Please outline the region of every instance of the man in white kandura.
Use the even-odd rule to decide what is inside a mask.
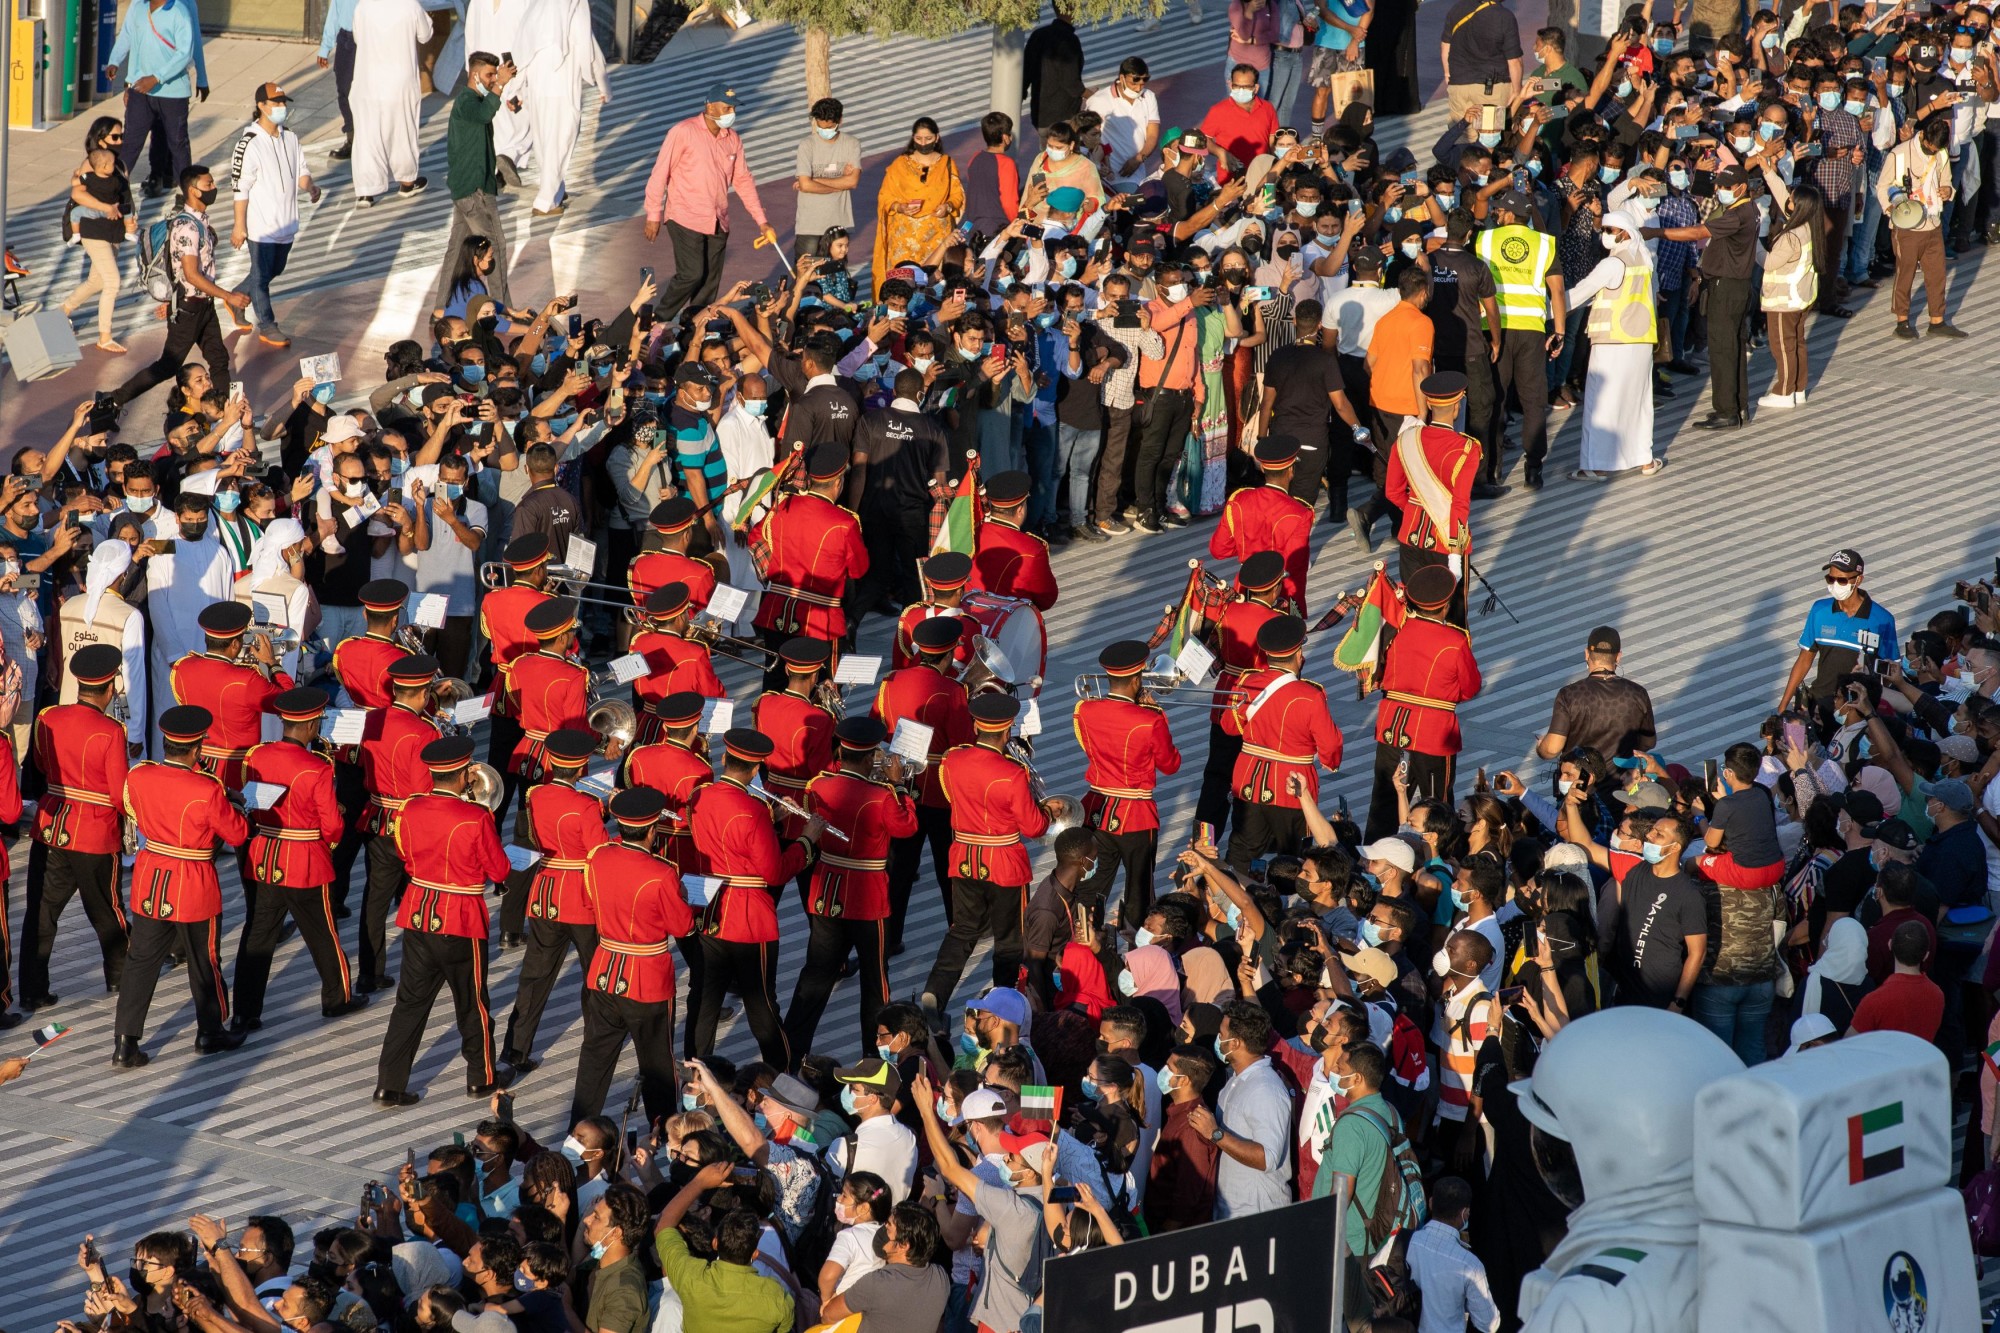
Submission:
[[[416,0],[357,0],[352,28],[356,49],[355,75],[350,100],[354,123],[351,169],[359,204],[369,207],[395,183],[404,197],[418,194],[428,183],[418,172],[419,151],[418,133],[422,96],[417,47],[431,34],[431,17]]]

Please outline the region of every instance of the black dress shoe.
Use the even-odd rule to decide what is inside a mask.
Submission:
[[[344,139],[339,146],[330,151],[329,157],[335,160],[346,160],[351,156],[352,148],[352,139]]]
[[[540,1061],[535,1058],[515,1052],[509,1051],[501,1054],[501,1063],[512,1067],[517,1076],[531,1072],[539,1067]]]
[[[12,1012],[0,1012],[0,1030],[9,1030],[26,1021],[26,1015]]]
[[[247,1034],[261,1030],[263,1025],[260,1018],[245,1019],[240,1014],[231,1019],[229,1026],[230,1031],[238,1033]]]
[[[240,1048],[247,1039],[247,1034],[241,1031],[231,1030],[224,1030],[213,1033],[198,1035],[196,1041],[196,1049],[199,1054],[223,1053]]]
[[[1739,428],[1745,423],[1741,414],[1727,414],[1712,412],[1697,424],[1697,428],[1708,430],[1727,430]]]
[[[378,1087],[373,1094],[373,1100],[379,1105],[389,1108],[402,1108],[416,1105],[421,1099],[421,1094],[404,1091],[394,1091]]]
[[[1523,480],[1526,487],[1532,491],[1539,491],[1544,487],[1543,467],[1539,464],[1529,464],[1525,467]]]
[[[1845,319],[1852,318],[1856,312],[1848,307],[1836,305],[1831,307],[1820,310],[1819,313],[1826,316],[1839,319]]]
[[[114,1066],[124,1068],[139,1068],[149,1063],[150,1057],[141,1049],[137,1038],[120,1036],[115,1038],[114,1051],[111,1062]]]
[[[351,909],[345,904],[334,904],[332,911],[336,919],[348,919],[352,914]]]
[[[511,932],[503,932],[501,939],[501,946],[503,950],[521,947],[524,943],[524,937],[521,933]]]
[[[391,976],[386,974],[370,978],[365,978],[356,985],[355,989],[361,993],[367,993],[393,990],[396,980]]]
[[[491,1082],[483,1084],[467,1084],[466,1091],[467,1097],[476,1099],[489,1097],[492,1093],[505,1089],[514,1082],[518,1071],[503,1064],[495,1070],[495,1077]]]
[[[1476,482],[1471,489],[1470,498],[1476,500],[1494,499],[1503,496],[1509,492],[1511,488],[1507,485],[1490,482]]]
[[[53,1006],[58,1002],[60,997],[52,993],[45,993],[38,996],[24,996],[20,1001],[20,1007],[25,1012],[33,1012],[42,1008]]]
[[[370,994],[363,992],[357,992],[344,1002],[322,1009],[323,1018],[331,1019],[342,1017],[366,1007],[370,1002]]]

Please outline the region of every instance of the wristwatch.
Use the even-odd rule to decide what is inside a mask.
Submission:
[[[1211,1143],[1215,1145],[1219,1145],[1224,1137],[1226,1132],[1223,1127],[1218,1124],[1210,1136]]]

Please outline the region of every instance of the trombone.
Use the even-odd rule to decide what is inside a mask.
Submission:
[[[760,670],[768,670],[777,659],[777,652],[763,644],[724,633],[722,623],[702,612],[691,621],[684,634],[687,640],[707,647],[711,651]]]
[[[1243,690],[1219,685],[1193,688],[1186,694],[1180,692],[1193,685],[1171,658],[1161,653],[1140,677],[1142,684],[1141,699],[1151,696],[1151,701],[1163,707],[1170,706],[1199,708],[1228,707],[1242,701],[1246,694]],[[1111,676],[1103,673],[1085,673],[1075,677],[1074,687],[1077,698],[1082,701],[1109,697]]]
[[[588,577],[588,571],[581,571],[559,564],[550,564],[548,568],[548,591],[554,596],[575,600],[580,604],[601,606],[628,611],[635,610],[634,598],[629,588],[615,584],[593,582]],[[480,583],[489,591],[507,586],[508,567],[501,561],[483,563],[479,570]]]

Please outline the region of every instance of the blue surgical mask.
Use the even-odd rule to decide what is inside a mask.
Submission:
[[[1359,935],[1363,943],[1369,947],[1380,948],[1383,943],[1383,937],[1380,929],[1372,919],[1364,919],[1359,926]]]
[[[1780,34],[1774,30],[1765,33],[1760,42],[1760,47],[1767,50],[1777,48],[1780,43]]]
[[[524,1293],[534,1291],[533,1279],[524,1271],[517,1270],[514,1277],[514,1285],[517,1291]]]
[[[897,1056],[888,1045],[878,1045],[876,1049],[878,1057],[886,1064],[894,1065],[897,1061]]]
[[[1736,191],[1726,187],[1718,187],[1715,193],[1715,197],[1718,203],[1726,207],[1736,201]]]
[[[1778,139],[1784,133],[1784,127],[1775,122],[1766,121],[1759,123],[1758,130],[1759,137],[1767,142]]]
[[[1858,117],[1864,113],[1866,108],[1865,103],[1851,100],[1843,101],[1842,107],[1848,114]]]
[[[1732,148],[1739,154],[1747,154],[1753,146],[1753,140],[1749,137],[1731,136],[1730,141]]]
[[[1226,901],[1224,913],[1225,922],[1232,931],[1239,930],[1241,914],[1240,908],[1232,901]]]
[[[683,1111],[692,1111],[699,1109],[700,1103],[698,1094],[692,1090],[684,1090],[680,1098]]]
[[[1136,981],[1129,969],[1121,969],[1118,975],[1116,985],[1121,994],[1130,997],[1137,995],[1137,986]]]
[[[466,364],[459,368],[460,378],[467,384],[475,385],[483,382],[486,376],[486,369],[483,364]]]
[[[1405,257],[1414,260],[1422,254],[1422,244],[1420,240],[1412,238],[1401,243],[1400,250]]]
[[[1224,1044],[1224,1040],[1218,1033],[1213,1039],[1212,1044],[1218,1059],[1222,1060],[1225,1065],[1227,1064],[1227,1057],[1223,1048]]]
[[[1035,317],[1036,328],[1043,330],[1047,330],[1054,327],[1058,317],[1054,311],[1046,311]],[[1073,265],[1073,261],[1067,260],[1065,262]]]
[[[1543,162],[1537,158],[1531,158],[1526,164],[1526,170],[1531,178],[1539,178],[1543,171]]]
[[[1294,209],[1300,217],[1309,218],[1315,216],[1319,208],[1319,200],[1301,200],[1295,202]]]
[[[1170,1096],[1174,1086],[1175,1075],[1171,1068],[1163,1066],[1157,1073],[1155,1079],[1156,1085],[1163,1096]]]
[[[836,138],[840,132],[838,127],[827,127],[815,126],[815,133],[824,140],[830,141]]]
[[[980,1049],[977,1038],[974,1034],[967,1032],[961,1032],[957,1041],[958,1050],[967,1055],[976,1055]]]
[[[330,404],[334,396],[336,385],[330,382],[315,384],[310,392],[314,401],[322,405]]]
[[[839,1100],[842,1110],[850,1116],[858,1116],[858,1110],[855,1104],[855,1093],[852,1085],[843,1085]]]
[[[127,497],[126,502],[127,511],[137,514],[143,514],[151,512],[155,506],[156,497],[149,495]]]
[[[546,374],[549,362],[549,356],[545,353],[539,352],[531,357],[529,369],[531,376],[538,378]]]
[[[544,335],[544,344],[551,356],[560,356],[566,351],[568,344],[567,334],[550,332]]]
[[[443,497],[449,501],[455,501],[461,498],[465,492],[462,483],[440,483],[440,491]]]
[[[760,1132],[768,1136],[770,1132],[769,1120],[761,1110],[752,1115],[753,1122]]]
[[[1665,861],[1667,853],[1665,848],[1661,845],[1648,842],[1641,845],[1641,857],[1649,864],[1659,864]]]
[[[1607,165],[1600,167],[1598,174],[1600,182],[1608,185],[1616,182],[1622,173],[1620,168]]]
[[[1477,137],[1478,142],[1484,147],[1491,149],[1497,146],[1503,137],[1501,133],[1497,131],[1481,132]]]
[[[578,415],[574,412],[569,412],[552,418],[550,423],[553,431],[559,435],[567,432],[576,422]]]
[[[1455,909],[1460,912],[1469,910],[1471,896],[1454,885],[1450,890],[1451,900]]]
[[[1956,65],[1967,65],[1971,63],[1973,52],[1971,48],[1954,48],[1949,51],[1950,62]]]
[[[1687,190],[1689,186],[1689,176],[1686,170],[1679,168],[1671,168],[1668,174],[1669,183],[1672,188],[1683,191]]]
[[[735,122],[737,114],[733,109],[715,118],[715,123],[718,129],[726,130],[732,127]]]
[[[1671,53],[1675,44],[1672,38],[1661,37],[1653,39],[1651,43],[1652,50],[1659,55],[1667,55]]]
[[[1888,92],[1892,99],[1900,100],[1903,96],[1905,91],[1905,86],[1900,84],[1888,84]]]
[[[1621,78],[1615,88],[1615,96],[1621,99],[1630,95],[1634,86],[1628,78]]]
[[[643,401],[656,406],[666,404],[669,395],[664,391],[647,390],[642,395]]]
[[[606,1248],[605,1243],[600,1241],[592,1244],[590,1248],[590,1258],[594,1260],[601,1260],[605,1252]]]
[[[1095,1081],[1085,1077],[1080,1083],[1080,1090],[1085,1098],[1094,1102],[1103,1100],[1104,1095],[1103,1091]]]
[[[749,399],[740,400],[746,412],[755,417],[763,417],[768,409],[768,399]]]
[[[1824,91],[1817,95],[1818,104],[1822,109],[1829,110],[1837,109],[1841,102],[1841,94],[1837,91]]]
[[[1383,216],[1385,222],[1392,224],[1400,221],[1403,216],[1403,209],[1398,205],[1392,205],[1385,209]]]
[[[1158,936],[1142,925],[1135,929],[1134,938],[1134,947],[1146,947],[1152,945]]]
[[[1057,266],[1060,276],[1067,278],[1073,277],[1076,273],[1078,267],[1076,258],[1072,255],[1065,255]]]
[[[236,512],[241,503],[241,494],[234,490],[221,490],[216,492],[213,498],[214,507],[221,513],[228,514]]]
[[[1439,192],[1434,195],[1438,206],[1442,210],[1449,211],[1457,204],[1457,196],[1455,192]]]

